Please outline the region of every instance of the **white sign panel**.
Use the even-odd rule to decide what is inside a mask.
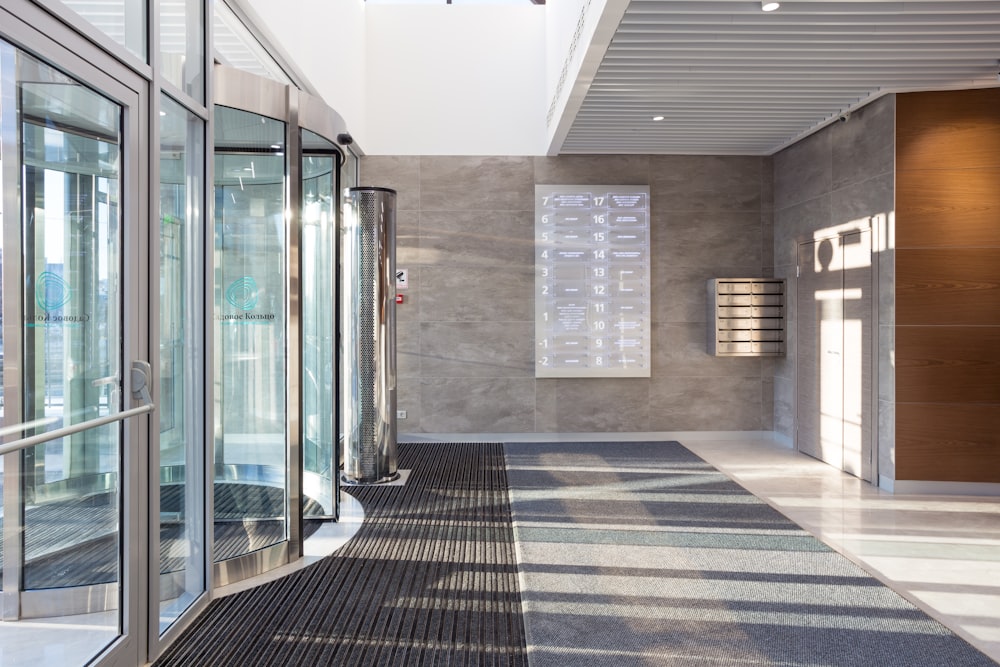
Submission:
[[[649,186],[582,186],[536,185],[535,260],[536,350],[535,377],[650,377],[650,299]]]

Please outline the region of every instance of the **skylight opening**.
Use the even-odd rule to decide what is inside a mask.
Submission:
[[[394,5],[439,5],[443,4],[456,5],[544,5],[547,0],[364,0],[369,4]]]

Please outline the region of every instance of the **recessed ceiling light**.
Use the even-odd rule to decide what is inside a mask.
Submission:
[[[761,5],[762,11],[767,12],[771,12],[776,10],[780,8],[780,3],[772,1],[766,1],[762,0]]]
[[[654,121],[660,121],[664,120],[665,117],[663,116],[658,116],[660,115],[652,117],[653,122]]]

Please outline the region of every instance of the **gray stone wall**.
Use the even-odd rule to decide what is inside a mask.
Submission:
[[[706,282],[709,278],[768,276],[774,264],[772,226],[772,167],[770,158],[699,156],[413,157],[374,156],[361,159],[361,184],[397,189],[397,266],[409,270],[409,286],[397,311],[398,408],[408,413],[398,424],[399,433],[502,433],[773,430],[774,361],[755,358],[715,358],[706,353]],[[649,184],[651,195],[652,373],[650,378],[604,379],[535,379],[533,372],[534,338],[534,184]]]
[[[854,112],[847,121],[835,123],[774,155],[774,276],[787,278],[789,295],[796,294],[796,261],[798,244],[853,221],[868,220],[872,226],[874,287],[878,294],[878,321],[872,325],[877,333],[876,394],[871,400],[877,403],[876,414],[880,475],[892,475],[891,451],[893,442],[893,374],[891,358],[894,336],[894,291],[892,235],[894,195],[895,97],[890,94]],[[788,354],[775,364],[775,431],[793,441],[795,436],[796,356],[796,305],[793,297],[789,302],[788,333],[789,339]]]

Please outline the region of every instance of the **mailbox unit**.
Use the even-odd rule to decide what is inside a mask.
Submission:
[[[785,280],[772,278],[718,278],[709,280],[707,284],[708,300],[708,353],[715,356],[783,356],[785,352]]]

